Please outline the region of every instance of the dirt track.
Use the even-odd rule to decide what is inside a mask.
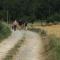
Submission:
[[[10,37],[6,39],[1,43],[0,44],[0,60],[2,60],[2,58],[4,58],[8,52],[10,50],[12,49],[10,48],[13,48],[17,42],[23,38],[24,32],[23,31],[19,32],[21,31],[14,31],[16,32],[13,31]]]
[[[44,57],[41,55],[39,54],[42,53],[44,49],[43,50],[43,46],[41,38],[37,33],[29,31],[25,31],[25,42],[20,48],[18,53],[16,53],[18,54],[14,56],[12,60],[44,60]]]
[[[2,58],[4,58],[10,49],[11,51],[11,48],[13,48],[17,42],[23,38],[23,36],[25,36],[25,40],[24,38],[25,42],[21,47],[20,47],[18,52],[13,58],[13,60],[44,60],[44,57],[41,55],[39,54],[42,53],[44,49],[43,48],[43,44],[41,38],[38,34],[34,32],[21,30],[22,31],[18,31],[12,32],[12,35],[1,43],[0,46],[0,60],[2,60]]]

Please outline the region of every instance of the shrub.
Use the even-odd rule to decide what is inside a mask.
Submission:
[[[51,35],[49,36],[50,42],[51,43],[50,46],[52,46],[53,48],[55,48],[55,51],[54,51],[55,52],[55,60],[60,60],[60,38],[56,37],[55,35]],[[52,45],[51,45],[52,44]]]
[[[50,23],[55,23],[60,22],[60,14],[57,14],[57,13],[47,18],[47,23],[52,22]]]
[[[3,22],[4,23],[0,22],[0,41],[1,43],[2,39],[7,38],[11,33],[10,29],[7,24]]]

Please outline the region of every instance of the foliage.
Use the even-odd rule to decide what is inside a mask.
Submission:
[[[7,18],[6,19],[7,13],[8,10],[8,17],[9,15],[8,19],[10,20],[19,19],[25,16],[27,16],[31,17],[32,20],[35,19],[38,21],[39,18],[40,20],[43,19],[44,20],[45,18],[45,20],[50,16],[55,14],[53,13],[60,13],[60,0],[0,0],[0,15],[5,21]]]
[[[4,23],[0,22],[0,41],[1,43],[2,39],[7,38],[11,33],[10,28]]]
[[[49,19],[47,21],[54,23],[55,22],[60,22],[60,14],[55,14],[53,15],[47,18]]]
[[[49,39],[52,41],[50,42],[54,44],[52,44],[53,48],[55,48],[54,53],[55,51],[55,60],[60,60],[60,38],[55,36],[56,35],[49,35]]]

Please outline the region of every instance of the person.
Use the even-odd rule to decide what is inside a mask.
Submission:
[[[25,22],[25,28],[27,31],[27,26],[28,22],[26,20]]]
[[[15,31],[16,31],[18,23],[16,20],[15,20],[12,25],[12,29]]]

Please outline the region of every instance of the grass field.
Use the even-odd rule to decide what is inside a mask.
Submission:
[[[58,37],[60,37],[60,25],[56,25],[46,26],[37,25],[33,25],[34,28],[37,28],[45,30],[47,33],[48,34],[53,34],[57,36]]]

